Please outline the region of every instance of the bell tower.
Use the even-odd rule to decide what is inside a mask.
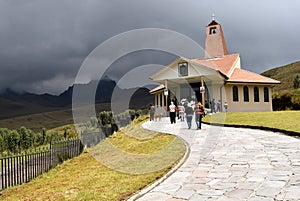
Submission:
[[[227,49],[223,32],[220,24],[216,22],[213,14],[212,18],[212,21],[207,25],[206,29],[206,33],[205,52],[205,58],[210,58],[227,55],[228,53]]]

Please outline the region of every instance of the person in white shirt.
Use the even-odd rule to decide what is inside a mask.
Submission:
[[[169,105],[170,118],[171,124],[176,123],[176,105],[175,107],[174,102],[171,102],[170,107]]]

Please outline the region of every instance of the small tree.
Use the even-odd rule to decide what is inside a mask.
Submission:
[[[296,89],[300,87],[300,79],[298,74],[294,76],[293,85],[294,89]]]
[[[22,150],[26,150],[32,146],[32,137],[31,133],[32,131],[24,127],[20,127],[22,128],[18,129],[19,139],[19,143],[20,147]]]
[[[11,131],[6,128],[0,128],[0,135],[2,139],[2,141],[1,148],[2,152],[7,151],[9,142],[8,137],[10,132]]]
[[[40,143],[45,144],[46,140],[46,128],[43,128],[42,131],[42,142]]]
[[[113,121],[113,115],[111,111],[102,111],[101,113],[100,111],[99,118],[99,122],[101,126],[105,126],[111,124]]]
[[[67,133],[67,128],[64,128],[64,139],[67,139],[68,131]]]
[[[8,137],[8,150],[11,152],[16,153],[19,147],[18,144],[19,146],[19,135],[17,131],[13,130],[14,131],[9,132]]]
[[[5,143],[3,138],[1,134],[0,137],[0,157],[5,150],[4,147],[5,149]]]

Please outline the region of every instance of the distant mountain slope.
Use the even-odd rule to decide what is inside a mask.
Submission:
[[[74,86],[75,85],[71,86],[65,91],[58,96],[49,94],[44,94],[40,95],[29,93],[17,93],[9,89],[7,89],[4,93],[0,94],[0,119],[5,119],[10,117],[14,117],[22,115],[33,114],[37,113],[54,111],[58,110],[71,108],[72,104],[72,95]],[[127,93],[131,91],[135,92],[131,98],[130,105],[131,108],[140,108],[149,104],[154,101],[154,97],[149,93],[147,88],[121,89],[117,86],[115,81],[108,78],[105,78],[99,82],[93,81],[87,84],[79,84],[75,86],[84,89],[89,89],[89,85],[94,85],[98,86],[95,97],[95,103],[109,103],[111,99],[113,91],[116,90],[120,92],[120,100],[122,100],[122,95]]]
[[[287,65],[275,68],[272,69],[264,72],[260,75],[263,75],[270,78],[278,80],[282,83],[274,87],[274,91],[288,90],[293,89],[293,83],[294,75],[298,74],[300,77],[300,61],[299,61]]]

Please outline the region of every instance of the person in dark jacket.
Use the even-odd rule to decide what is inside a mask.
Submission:
[[[186,119],[188,127],[188,129],[191,129],[191,124],[194,113],[194,112],[193,108],[189,106],[186,104],[183,106],[185,107]]]

